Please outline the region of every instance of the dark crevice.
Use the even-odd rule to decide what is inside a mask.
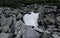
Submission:
[[[23,36],[22,34],[20,38],[24,37]]]

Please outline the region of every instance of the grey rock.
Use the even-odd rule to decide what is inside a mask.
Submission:
[[[58,16],[56,17],[57,21],[57,23],[60,27],[60,16]]]
[[[3,13],[3,9],[4,10],[1,6],[0,8],[0,14]]]
[[[24,12],[23,11],[24,14],[28,13],[28,9],[29,10],[26,6],[23,10]]]
[[[53,38],[60,38],[60,36],[57,34],[52,34]]]
[[[4,10],[10,10],[12,8],[8,7],[4,7]]]
[[[9,26],[12,24],[12,16],[7,18],[6,19],[6,24],[4,25]]]
[[[39,38],[40,37],[38,32],[37,32],[34,30],[30,28],[28,29],[26,29],[23,33],[23,34],[22,38]]]
[[[17,33],[21,30],[21,26],[22,27],[24,23],[20,20],[16,22],[15,27],[15,32],[13,33],[17,34],[19,34]]]
[[[47,12],[51,12],[55,11],[56,13],[57,7],[57,6],[45,5],[41,5],[39,9],[37,10],[40,12],[46,13]]]
[[[55,23],[55,19],[47,15],[46,14],[46,19],[45,17],[44,21],[53,23],[54,24]]]
[[[0,38],[12,38],[13,34],[11,33],[0,33]]]
[[[40,13],[44,13],[44,7],[42,6],[41,5],[38,9],[39,14]]]
[[[56,20],[60,22],[60,16],[55,17],[58,19]]]
[[[2,29],[2,32],[11,32],[10,26],[12,23],[12,17],[5,18],[3,15],[2,18],[0,20],[1,25]]]
[[[4,12],[7,14],[9,14],[11,10],[5,10]]]
[[[37,9],[38,8],[38,4],[34,4],[34,8]]]
[[[10,9],[12,8],[8,7],[5,7],[4,9],[4,13],[8,14],[8,12],[9,14],[11,10]]]
[[[33,28],[33,29],[43,33],[45,31],[41,28]]]
[[[0,23],[2,26],[6,23],[5,19],[6,19],[3,14],[1,20],[0,18]]]
[[[2,26],[10,26],[12,23],[12,17],[5,18],[3,15],[2,18],[0,20]]]
[[[55,28],[57,26],[53,25],[49,25],[46,27],[51,28]]]
[[[51,12],[55,11],[56,13],[57,7],[57,6],[46,5],[42,6],[45,8],[45,12]]]
[[[57,27],[60,29],[60,26]]]
[[[19,14],[18,10],[19,11],[18,9],[15,9],[10,11],[12,14],[18,15]]]
[[[19,15],[15,18],[20,19],[24,16],[22,14],[17,14]]]
[[[3,33],[6,32],[8,33],[11,32],[11,28],[8,27],[10,26],[4,26],[3,28],[2,26],[2,31]]]

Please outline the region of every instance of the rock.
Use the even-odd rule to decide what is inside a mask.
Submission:
[[[26,25],[28,26],[32,26],[37,27],[38,25],[37,21],[39,16],[38,17],[39,13],[30,12],[32,13],[30,14],[28,14],[24,15],[23,19]]]
[[[54,29],[55,28],[50,27],[50,28],[45,29],[51,33],[53,33]]]
[[[1,27],[2,25],[3,27],[6,22],[5,18],[6,19],[2,14],[2,16],[0,20]]]
[[[1,21],[0,21],[2,26],[10,26],[12,23],[12,17],[5,18],[4,15],[1,19]]]
[[[8,27],[10,26],[6,26],[2,27],[2,32],[10,33],[11,32],[11,28]]]
[[[21,30],[21,26],[22,27],[24,23],[20,20],[16,22],[15,27],[15,32],[13,33],[17,34],[19,34],[17,33]]]
[[[60,36],[56,34],[52,34],[53,37],[56,38],[60,38]]]
[[[7,18],[6,19],[6,24],[4,25],[9,26],[12,24],[12,16]]]
[[[0,20],[1,25],[2,29],[2,32],[11,32],[10,26],[12,23],[12,17],[5,18],[3,15],[2,18]]]
[[[4,7],[4,10],[10,10],[12,8],[8,7]]]
[[[35,31],[35,30],[28,28],[30,29],[26,29],[23,33],[23,34],[22,38],[39,38],[40,37],[38,32]]]
[[[44,7],[42,6],[41,5],[38,9],[38,13],[44,13]]]
[[[57,26],[53,25],[47,25],[48,28],[55,28]]]
[[[57,21],[57,25],[59,25],[60,27],[60,16],[58,16],[56,17]]]
[[[23,14],[25,14],[29,12],[30,11],[26,6],[23,10]]]
[[[15,18],[19,19],[23,18],[23,15],[21,14],[17,14],[19,15]]]
[[[60,29],[60,26],[57,27]]]
[[[38,4],[34,4],[34,8],[37,9],[38,8]]]
[[[3,9],[4,10],[1,6],[0,8],[0,14],[3,13]]]
[[[9,14],[11,10],[5,10],[4,13]]]
[[[27,5],[27,8],[31,9],[31,6],[29,5]]]
[[[56,20],[60,22],[60,16],[55,17],[58,19]]]
[[[0,33],[0,38],[12,38],[13,34],[11,33]]]
[[[5,15],[6,14],[10,13],[11,9],[10,11],[11,8],[9,7],[5,7],[4,10]]]
[[[56,13],[57,7],[57,6],[46,5],[42,6],[46,9],[43,11],[47,12],[51,12],[55,11]]]
[[[45,5],[41,5],[39,9],[37,10],[40,12],[46,13],[47,12],[51,12],[55,11],[56,13],[57,7],[57,6]]]
[[[46,21],[47,21],[53,24],[55,23],[55,19],[47,15],[46,16],[45,22]]]
[[[41,28],[32,28],[35,30],[43,33],[45,31]]]
[[[17,15],[19,14],[18,10],[19,11],[18,9],[13,9],[15,10],[11,10],[11,13]]]

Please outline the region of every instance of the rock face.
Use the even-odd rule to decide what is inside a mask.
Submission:
[[[60,9],[56,6],[50,5],[46,5],[40,4],[42,5],[38,4],[33,4],[25,6],[23,3],[21,7],[20,5],[20,8],[16,8],[6,7],[0,7],[0,38],[60,38]],[[34,12],[31,12],[32,11]]]

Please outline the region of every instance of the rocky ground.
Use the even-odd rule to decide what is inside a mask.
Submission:
[[[25,6],[24,3],[21,7],[20,5],[20,8],[16,8],[6,7],[0,7],[0,38],[60,38],[60,10],[57,6],[49,5],[44,5],[40,4],[42,5],[36,4],[29,5]],[[36,14],[36,12],[39,13],[38,24],[39,24],[38,28],[30,27],[25,25],[23,18],[24,15],[29,13],[29,12],[33,10]]]

